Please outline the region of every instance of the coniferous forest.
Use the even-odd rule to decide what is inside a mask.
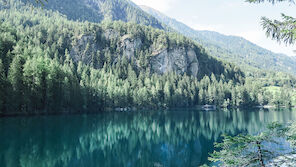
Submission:
[[[130,23],[106,21],[100,24],[88,22],[71,21],[61,14],[28,5],[18,1],[3,4],[0,13],[0,50],[1,56],[0,63],[1,85],[0,106],[2,114],[18,114],[64,112],[85,112],[100,111],[110,108],[122,107],[137,108],[159,108],[192,107],[199,105],[210,104],[222,107],[245,107],[272,104],[278,106],[292,106],[292,91],[283,91],[279,94],[274,94],[263,87],[270,86],[281,86],[287,90],[291,89],[295,80],[285,73],[280,81],[264,80],[257,80],[258,76],[246,76],[236,65],[219,61],[207,54],[201,46],[193,41],[177,33],[164,31],[147,26]],[[161,73],[154,70],[153,65],[154,48],[162,49],[177,48],[193,48],[199,63],[197,76],[190,73],[171,70]],[[123,56],[121,45],[123,38],[128,38],[132,40],[141,39],[142,46],[134,50],[134,56]],[[80,54],[71,54],[78,51]],[[86,43],[84,39],[90,39]]]

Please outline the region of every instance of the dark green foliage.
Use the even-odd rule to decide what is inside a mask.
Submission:
[[[264,161],[262,157],[262,151],[261,149],[262,145],[262,141],[263,141],[261,137],[256,137],[249,135],[243,136],[245,135],[240,135],[233,137],[224,135],[223,138],[224,138],[222,143],[218,143],[214,146],[222,149],[222,150],[218,152],[214,152],[209,159],[210,160],[216,162],[221,162],[226,166],[260,166],[264,167]]]
[[[223,135],[224,140],[220,143],[216,143],[214,146],[222,150],[218,151],[214,151],[209,158],[210,161],[219,162],[223,164],[223,166],[259,166],[264,167],[267,161],[277,156],[280,153],[273,152],[271,148],[265,145],[270,144],[278,145],[282,144],[276,140],[280,137],[285,137],[286,132],[290,129],[278,123],[273,123],[267,126],[268,130],[267,131],[255,136],[249,135],[243,135],[241,134],[233,137],[225,135]]]
[[[11,105],[8,106],[10,111],[11,110],[22,111],[23,99],[24,92],[23,77],[22,67],[23,63],[22,57],[18,56],[15,56],[13,59],[12,64],[11,62],[10,67],[8,73],[8,80],[11,86],[11,89],[9,89],[10,99]]]
[[[7,95],[6,93],[8,85],[7,86],[7,81],[4,68],[1,58],[0,60],[0,111],[3,111],[4,109],[4,104],[6,103],[4,97],[8,96]]]

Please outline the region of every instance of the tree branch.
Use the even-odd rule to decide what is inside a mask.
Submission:
[[[265,17],[262,17],[262,24],[263,28],[266,32],[266,35],[271,38],[278,41],[280,44],[280,42],[284,42],[286,44],[294,44],[296,39],[296,19],[292,17],[282,14],[282,21],[274,20],[273,21]]]

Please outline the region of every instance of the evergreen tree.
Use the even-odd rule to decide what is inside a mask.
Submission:
[[[15,56],[10,66],[8,74],[8,79],[10,83],[12,88],[9,93],[9,101],[8,110],[11,112],[22,112],[23,97],[24,93],[23,76],[22,58],[19,56]]]
[[[166,107],[170,107],[171,103],[170,104],[171,100],[171,86],[169,81],[166,81],[164,87],[164,100]]]
[[[0,61],[0,110],[1,112],[5,111],[5,106],[6,102],[7,94],[6,92],[8,88],[7,81],[5,74],[4,68],[1,58]]]

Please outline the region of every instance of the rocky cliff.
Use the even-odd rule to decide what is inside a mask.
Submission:
[[[185,73],[190,74],[196,77],[198,73],[198,69],[199,67],[196,53],[195,52],[191,47],[187,49],[183,47],[180,47],[176,48],[166,48],[162,50],[158,51],[153,55],[151,61],[152,70],[160,74],[162,74],[168,72],[173,71],[179,74],[183,74]]]
[[[150,51],[148,56],[149,66],[152,71],[159,74],[163,74],[167,72],[175,72],[179,74],[187,73],[196,77],[198,75],[199,67],[199,63],[196,52],[193,48],[181,46],[171,47],[163,47],[160,49],[155,47],[155,44],[151,43],[148,50]],[[148,49],[143,49],[144,42],[141,38],[132,36],[128,34],[122,35],[118,32],[112,29],[107,29],[101,34],[105,41],[116,41],[116,52],[112,54],[116,56],[113,60],[113,64],[117,62],[118,58],[122,58],[124,57],[128,60],[136,61],[138,57],[137,53]],[[102,46],[98,43],[97,43],[94,35],[82,35],[72,47],[70,55],[75,62],[81,61],[86,64],[91,64],[93,57],[98,51],[102,51],[106,49],[109,49],[108,46]],[[134,63],[140,68],[139,63],[135,62]]]

